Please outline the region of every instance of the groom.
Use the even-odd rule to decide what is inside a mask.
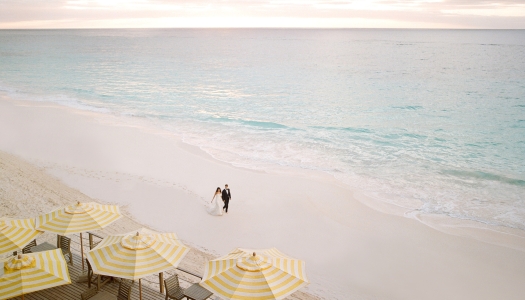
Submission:
[[[228,205],[231,198],[230,188],[229,190],[228,185],[227,183],[225,186],[225,187],[222,192],[222,199],[224,203],[224,207],[223,208],[226,213],[228,212]]]

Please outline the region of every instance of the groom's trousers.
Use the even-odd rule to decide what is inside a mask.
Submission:
[[[229,199],[223,199],[224,203],[223,210],[224,208],[225,212],[228,212],[228,209]]]

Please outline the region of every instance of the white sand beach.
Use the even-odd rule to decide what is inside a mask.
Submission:
[[[66,206],[75,201],[86,202],[97,201],[66,185],[56,178],[49,174],[43,169],[29,163],[13,155],[0,151],[0,210],[2,214],[0,218],[6,217],[19,218],[29,218]],[[146,226],[134,220],[125,208],[120,210],[124,216],[104,229],[94,233],[100,237],[132,232]],[[192,247],[178,267],[193,274],[203,274],[205,262],[218,256]],[[181,285],[186,288],[198,278],[188,273],[173,270],[169,270],[163,275],[167,278],[174,273],[178,274]],[[159,291],[158,278],[156,274],[143,278],[142,285],[152,287],[155,291]],[[320,298],[302,291],[297,291],[288,297],[288,299],[314,300]],[[37,238],[38,243],[46,242],[53,243],[56,239],[56,235],[52,233],[45,233]],[[80,255],[79,235],[69,235],[72,240],[72,250],[76,255]],[[73,281],[77,281],[78,277],[72,277]]]
[[[430,216],[405,215],[405,210],[386,206],[365,197],[323,174],[266,173],[237,167],[218,161],[199,149],[181,142],[181,138],[133,118],[77,110],[50,103],[13,100],[4,95],[0,100],[0,150],[10,154],[1,156],[0,165],[12,155],[37,167],[69,187],[57,188],[64,191],[59,198],[40,192],[42,183],[36,179],[25,180],[28,197],[22,198],[5,186],[0,186],[0,217],[25,211],[24,217],[47,211],[78,199],[78,192],[99,202],[119,204],[138,222],[159,231],[174,231],[187,244],[203,252],[202,257],[224,254],[237,247],[252,248],[277,248],[288,255],[305,260],[311,285],[303,291],[329,299],[524,299],[525,292],[525,235],[523,231],[489,227]],[[217,186],[222,187],[228,183],[232,194],[229,213],[221,217],[209,216],[205,209]],[[11,167],[11,173],[3,174],[2,183],[11,182],[16,186],[20,180]],[[302,294],[300,299],[312,299],[310,295]]]

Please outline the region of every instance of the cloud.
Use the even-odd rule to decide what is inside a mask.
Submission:
[[[252,0],[96,0],[0,0],[0,28],[50,28],[54,26],[58,28],[71,27],[203,27],[194,25],[205,24],[209,27],[286,27],[406,27],[479,28],[525,28],[525,5],[519,0],[501,0],[496,2],[483,0],[358,0],[351,1],[335,0]]]

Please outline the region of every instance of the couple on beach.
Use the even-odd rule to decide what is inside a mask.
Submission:
[[[228,205],[231,198],[230,188],[229,190],[228,185],[227,183],[222,191],[220,187],[217,187],[216,191],[212,199],[210,207],[208,209],[208,213],[212,215],[218,216],[222,216],[223,214],[223,209],[227,214],[228,210]],[[221,198],[224,204],[222,207],[219,203],[220,198]]]

